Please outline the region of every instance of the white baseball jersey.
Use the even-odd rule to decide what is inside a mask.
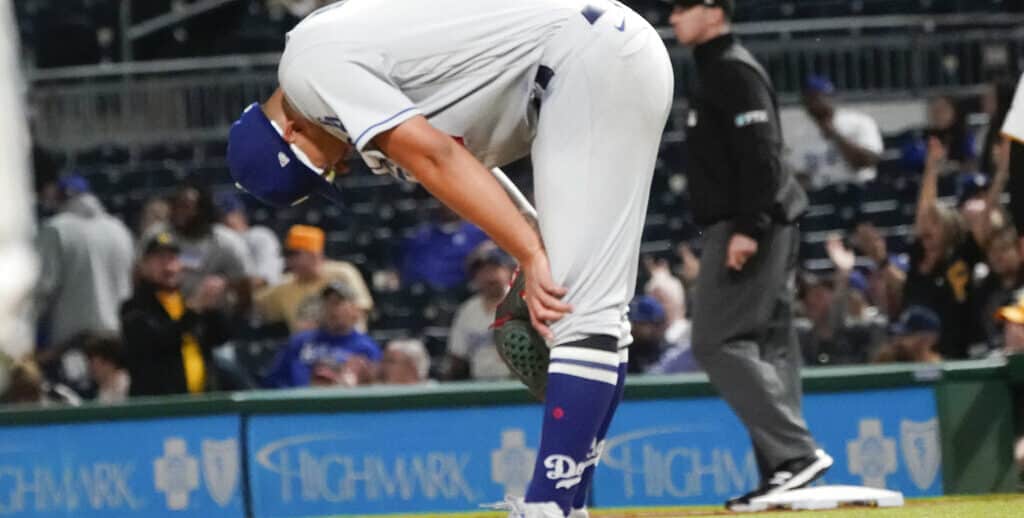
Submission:
[[[803,131],[787,141],[794,167],[798,171],[808,174],[814,186],[820,188],[828,185],[846,183],[863,183],[873,180],[877,174],[877,169],[873,167],[853,168],[843,157],[836,144],[824,138],[819,128],[808,118],[802,126]],[[871,152],[880,153],[884,151],[883,139],[877,123],[870,115],[854,110],[840,108],[834,113],[833,122],[835,130],[843,137]]]
[[[1018,83],[1010,109],[1007,114],[1001,130],[1002,135],[1022,143],[1024,143],[1024,87],[1024,74]]]
[[[377,0],[348,0],[329,5],[311,14],[289,33],[279,68],[279,81],[288,99],[305,117],[318,122],[337,136],[350,138],[360,152],[377,135],[417,115],[424,115],[433,126],[457,138],[488,167],[505,164],[529,154],[536,114],[528,110],[543,44],[572,16],[580,17],[581,2],[570,0],[390,0],[385,4]]]
[[[639,250],[655,160],[672,98],[673,76],[668,54],[658,32],[642,17],[617,1],[607,0],[348,0],[316,11],[290,32],[278,75],[287,100],[307,118],[315,121],[340,138],[349,138],[372,166],[372,137],[420,114],[436,128],[458,138],[486,166],[497,166],[531,154],[539,228],[549,257],[553,281],[569,289],[564,298],[575,310],[552,325],[552,347],[596,335],[613,336],[623,345],[631,342],[626,308],[635,291]]]

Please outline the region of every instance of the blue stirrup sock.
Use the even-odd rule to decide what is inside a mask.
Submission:
[[[604,452],[605,440],[616,411],[623,397],[628,365],[628,356],[623,356],[619,368],[619,378],[612,401],[596,437],[596,447],[589,455],[594,456],[594,463],[585,470],[581,483],[572,503],[572,509],[582,509],[588,506],[593,479],[600,457]],[[628,350],[622,349],[623,354]]]
[[[594,336],[578,342],[557,346],[551,351],[541,443],[532,478],[525,497],[526,502],[556,502],[567,515],[578,492],[582,486],[586,469],[596,463],[599,455],[597,438],[605,422],[610,420],[609,411],[615,399],[620,377],[619,353],[614,350],[614,338],[603,336]],[[605,349],[611,339],[612,350],[595,349],[598,343]]]

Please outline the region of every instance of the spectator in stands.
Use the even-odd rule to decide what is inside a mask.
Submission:
[[[644,264],[650,276],[644,287],[644,292],[652,297],[660,303],[666,313],[667,327],[665,333],[665,340],[669,345],[684,344],[690,344],[691,321],[686,317],[686,294],[683,282],[672,273],[667,260],[646,259]]]
[[[170,221],[170,205],[166,199],[160,196],[151,198],[143,205],[136,230],[136,235],[141,237],[147,235],[157,227],[166,228]]]
[[[966,117],[955,99],[949,96],[936,96],[929,100],[927,111],[927,129],[922,133],[913,135],[908,142],[904,144],[902,151],[902,159],[905,167],[910,170],[920,170],[927,165],[930,139],[936,138],[947,151],[947,159],[943,165],[945,170],[950,170],[970,172],[975,170],[977,155],[975,140],[967,125]]]
[[[5,386],[0,393],[0,404],[34,404],[46,406],[53,403],[76,406],[81,404],[81,400],[74,391],[63,385],[49,383],[44,377],[38,365],[30,358],[25,358],[10,363]]]
[[[878,308],[879,312],[888,319],[895,320],[899,317],[902,307],[903,290],[905,285],[909,259],[903,255],[889,253],[886,241],[878,229],[872,223],[859,223],[851,240],[853,245],[858,252],[873,262],[867,273],[867,296],[868,302]]]
[[[284,269],[284,263],[281,252],[281,244],[276,234],[269,228],[258,225],[254,226],[250,225],[243,201],[233,192],[225,192],[220,195],[217,200],[221,216],[221,223],[243,237],[247,248],[252,277],[259,287],[278,284]]]
[[[985,343],[990,348],[997,347],[1002,334],[997,323],[992,317],[1000,308],[1014,301],[1016,292],[1024,287],[1024,260],[1022,260],[1018,236],[1014,227],[1008,225],[995,234],[990,240],[986,248],[987,274],[976,282],[971,294],[974,321],[977,327],[974,338]],[[970,356],[977,356],[980,351],[976,351]]]
[[[1015,300],[1010,304],[999,309],[996,315],[996,320],[1003,324],[1003,335],[1001,347],[992,353],[996,356],[1004,356],[1016,354],[1024,354],[1024,299],[1019,293]]]
[[[134,251],[131,233],[119,219],[107,213],[97,197],[90,192],[88,182],[81,176],[73,175],[59,181],[60,212],[41,225],[37,240],[41,269],[35,297],[38,312],[44,324],[41,345],[60,346],[77,334],[84,332],[116,332],[120,330],[117,308],[131,293],[131,276]]]
[[[663,354],[669,347],[665,340],[665,333],[667,326],[665,310],[656,299],[648,295],[641,295],[634,298],[629,307],[629,316],[633,341],[629,349],[628,373],[646,373],[656,366],[661,359]]]
[[[818,131],[801,135],[787,142],[792,151],[796,171],[807,176],[815,188],[836,184],[861,184],[873,180],[877,173],[876,167],[884,149],[883,140],[877,123],[867,114],[849,108],[837,107],[833,97],[835,89],[830,80],[822,76],[810,76],[805,82],[802,93],[804,108]]]
[[[910,260],[911,265],[904,288],[903,299],[905,307],[922,306],[934,311],[942,325],[942,332],[937,353],[948,359],[966,358],[975,326],[968,298],[976,265],[983,260],[982,253],[975,239],[969,239],[965,232],[963,220],[957,211],[941,205],[937,199],[937,179],[941,165],[946,156],[946,149],[936,137],[929,141],[929,150],[921,185],[915,222],[915,242],[911,245]]]
[[[279,353],[271,370],[265,380],[265,386],[276,388],[308,386],[313,379],[314,368],[322,368],[326,365],[343,365],[352,356],[361,356],[374,363],[381,360],[380,346],[371,338],[355,328],[362,314],[357,303],[356,292],[346,283],[334,281],[326,284],[321,291],[321,316],[318,328],[293,335],[287,344]]]
[[[979,171],[988,176],[994,176],[997,168],[992,150],[1001,144],[1003,139],[1000,132],[1012,103],[1016,83],[1015,78],[994,81],[982,97],[982,110],[989,118],[982,147],[980,149],[980,162]]]
[[[132,396],[207,392],[221,388],[212,358],[212,349],[229,339],[227,318],[222,310],[227,282],[221,277],[209,276],[200,281],[191,296],[186,296],[181,289],[184,266],[181,257],[181,247],[173,233],[159,232],[146,237],[142,244],[137,269],[138,277],[133,296],[121,308],[122,335],[125,359],[132,380],[130,390]]]
[[[248,252],[245,242],[237,233],[218,223],[217,210],[209,190],[196,184],[186,184],[179,188],[171,200],[171,228],[180,247],[180,259],[183,270],[181,277],[181,290],[185,297],[189,297],[195,293],[204,279],[213,274],[227,280],[242,298],[248,298],[248,276],[251,271]],[[167,227],[154,227],[157,232],[167,231]]]
[[[422,341],[414,339],[390,341],[384,352],[379,371],[378,383],[385,384],[400,384],[404,385],[425,383],[429,381],[428,376],[430,365],[430,357]]]
[[[961,170],[974,170],[974,162],[977,158],[977,150],[973,133],[968,129],[966,114],[957,100],[950,96],[942,95],[930,99],[928,106],[928,126],[927,136],[937,138],[947,150],[947,159],[962,165]]]
[[[467,259],[467,268],[476,294],[464,302],[457,310],[449,334],[444,378],[449,380],[470,379],[484,380],[509,378],[510,372],[498,354],[490,327],[494,319],[497,306],[505,296],[512,277],[514,260],[490,241],[484,241]]]
[[[466,260],[470,253],[487,238],[486,234],[476,226],[462,219],[449,208],[442,206],[436,212],[435,221],[420,226],[413,235],[402,242],[400,255],[401,259],[400,273],[403,286],[409,286],[416,283],[422,282],[437,290],[445,291],[464,286],[467,281]]]
[[[326,260],[324,256],[325,234],[320,228],[306,225],[295,225],[290,228],[285,241],[286,264],[289,273],[284,276],[280,283],[264,290],[255,297],[256,312],[265,323],[285,322],[290,332],[294,333],[315,328],[319,319],[318,305],[321,292],[328,283],[339,282],[346,284],[354,293],[356,306],[359,316],[357,328],[365,331],[366,317],[373,306],[373,301],[361,274],[355,266],[347,262]]]
[[[88,359],[90,376],[98,389],[96,399],[99,403],[119,403],[124,401],[129,397],[130,377],[123,360],[123,349],[119,336],[102,336],[96,335],[87,340],[84,347],[84,351]]]
[[[943,358],[937,351],[943,326],[939,316],[933,311],[923,306],[910,306],[901,316],[899,322],[893,325],[891,331],[893,339],[878,352],[874,359],[875,363],[909,362],[920,363],[931,363],[940,362]]]
[[[806,320],[798,321],[798,332],[805,365],[817,365],[866,363],[875,347],[884,340],[886,320],[879,315],[877,310],[869,306],[866,295],[868,280],[854,269],[855,254],[844,246],[838,236],[832,236],[827,243],[827,251],[835,267],[835,272],[830,281],[807,273],[801,280],[800,296]]]

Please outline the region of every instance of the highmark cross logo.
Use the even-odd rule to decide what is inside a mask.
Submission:
[[[177,436],[165,439],[163,456],[154,461],[154,483],[157,490],[165,494],[167,510],[188,510],[192,492],[199,488],[200,466],[199,460],[188,452],[186,440]],[[203,440],[201,445],[202,453],[202,475],[207,490],[212,500],[221,507],[227,507],[235,497],[240,473],[239,458],[239,448],[237,439],[230,438],[221,441],[211,440]]]
[[[166,498],[166,505],[169,510],[183,510],[188,508],[191,492],[199,487],[199,464],[196,458],[188,454],[185,440],[181,438],[167,438],[164,443],[164,455],[154,461],[154,481],[157,490],[164,493]]]
[[[897,472],[897,457],[895,440],[883,435],[882,425],[879,419],[866,418],[861,420],[859,424],[859,435],[857,439],[847,442],[847,451],[849,462],[849,470],[851,474],[860,476],[864,485],[877,488],[886,488],[886,476]]]
[[[533,467],[536,456],[536,450],[526,447],[525,432],[521,429],[503,429],[501,439],[501,448],[491,452],[491,463],[492,481],[497,484],[503,486],[504,494],[514,496],[523,496],[532,474]]]

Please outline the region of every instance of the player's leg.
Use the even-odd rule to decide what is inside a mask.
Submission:
[[[592,27],[581,15],[578,40],[585,42],[566,59],[549,62],[554,73],[542,99],[537,135],[533,148],[534,184],[540,228],[550,260],[553,279],[568,289],[565,299],[575,311],[551,326],[555,336],[547,395],[547,410],[536,472],[527,493],[526,502],[555,502],[566,512],[580,491],[587,469],[596,458],[588,456],[600,432],[610,424],[620,385],[618,352],[590,356],[591,363],[578,366],[608,373],[600,384],[559,366],[559,357],[580,362],[579,353],[563,347],[573,343],[573,348],[598,336],[616,337],[615,346],[628,343],[628,327],[623,324],[626,309],[635,289],[640,242],[657,151],[671,101],[672,73],[665,48],[654,30],[640,16],[630,17],[623,33],[612,26],[623,18],[604,20],[602,27]],[[577,404],[572,399],[581,397],[599,402],[577,425],[589,435],[573,434],[554,420],[556,406]],[[579,472],[568,482],[546,466],[561,463],[567,456]],[[556,445],[565,451],[557,451],[545,445]],[[594,373],[572,369],[578,374]]]
[[[608,410],[598,430],[595,440],[596,446],[590,454],[593,458],[593,463],[585,469],[579,488],[573,500],[572,507],[573,511],[568,518],[583,518],[587,515],[585,511],[589,504],[590,491],[593,477],[602,454],[604,450],[606,437],[618,406],[622,399],[627,375],[628,361],[628,348],[621,348],[620,353],[620,360],[618,376],[618,383]]]

